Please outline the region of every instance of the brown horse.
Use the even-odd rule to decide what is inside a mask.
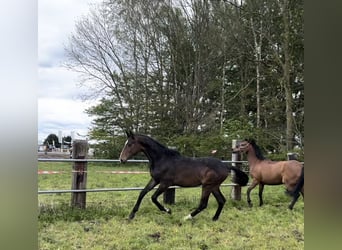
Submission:
[[[144,135],[134,134],[131,132],[126,132],[128,138],[124,146],[120,155],[121,162],[125,162],[131,157],[142,151],[149,160],[149,164],[151,179],[146,186],[140,193],[136,203],[132,211],[129,216],[129,219],[133,219],[139,207],[144,196],[156,186],[159,184],[158,188],[152,196],[153,203],[163,212],[171,213],[170,209],[166,208],[158,202],[157,198],[171,186],[174,185],[185,187],[189,187],[202,186],[202,194],[198,208],[183,219],[191,219],[207,207],[209,197],[212,193],[218,202],[217,211],[212,219],[217,220],[226,201],[220,190],[220,184],[225,180],[232,170],[235,174],[232,181],[241,186],[246,186],[248,182],[248,175],[239,169],[226,164],[215,158],[191,158],[182,156],[179,152],[166,147],[150,137]]]
[[[264,185],[276,185],[285,184],[287,191],[287,193],[293,197],[292,201],[289,206],[289,209],[293,209],[293,207],[301,193],[304,199],[304,166],[299,162],[295,160],[283,161],[272,161],[264,158],[259,147],[253,139],[245,140],[239,143],[233,151],[238,151],[246,153],[250,171],[250,175],[253,179],[251,184],[247,190],[247,201],[250,207],[252,205],[250,195],[252,189],[259,185],[259,205],[263,206],[263,200],[262,196]]]

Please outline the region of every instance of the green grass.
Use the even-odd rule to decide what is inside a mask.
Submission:
[[[197,188],[176,189],[176,205],[165,205],[173,211],[171,215],[159,211],[151,201],[150,197],[153,191],[146,195],[133,221],[126,220],[140,191],[87,193],[87,209],[70,208],[70,193],[64,194],[43,194],[38,196],[39,210],[38,220],[40,249],[183,249],[304,249],[304,203],[301,197],[291,212],[287,208],[290,198],[284,194],[284,186],[265,186],[264,195],[264,206],[258,207],[257,188],[251,192],[251,197],[255,207],[249,208],[246,201],[246,187],[242,187],[242,201],[232,201],[230,197],[231,187],[222,187],[222,191],[226,198],[227,202],[218,221],[214,222],[211,219],[216,211],[217,205],[213,195],[209,200],[208,208],[189,221],[183,221],[183,217],[191,212],[198,205],[201,189]],[[145,186],[149,178],[148,174],[106,174],[95,172],[105,170],[133,170],[146,171],[147,167],[143,164],[127,165],[116,164],[97,166],[89,164],[88,169],[88,188],[133,187]],[[39,190],[55,189],[71,189],[71,174],[56,174],[54,175],[39,175],[38,182]],[[70,171],[72,165],[60,163],[39,163],[39,169]],[[230,183],[229,177],[225,183]]]

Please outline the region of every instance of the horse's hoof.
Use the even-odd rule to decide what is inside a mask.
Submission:
[[[131,213],[128,218],[130,220],[132,220],[135,216],[135,214]]]
[[[171,209],[167,208],[165,208],[165,212],[169,213],[167,214],[172,214]]]
[[[194,217],[191,216],[191,214],[188,215],[183,218],[184,221],[189,220],[190,220]]]

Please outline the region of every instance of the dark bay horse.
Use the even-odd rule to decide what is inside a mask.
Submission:
[[[150,137],[139,134],[133,134],[130,130],[127,134],[127,140],[120,155],[120,161],[125,162],[131,157],[142,151],[149,160],[149,165],[151,178],[147,185],[140,193],[136,203],[132,211],[129,216],[129,219],[133,219],[140,206],[142,200],[146,194],[159,184],[158,188],[152,196],[152,201],[160,210],[171,214],[171,210],[165,207],[158,202],[157,198],[171,186],[175,185],[183,187],[193,187],[202,185],[202,192],[199,207],[183,219],[191,219],[207,207],[209,197],[212,192],[218,203],[218,207],[213,219],[214,221],[218,219],[226,200],[220,190],[220,185],[227,177],[232,169],[236,173],[233,176],[233,182],[241,186],[246,186],[248,182],[248,175],[239,169],[232,166],[229,166],[217,159],[213,158],[191,158],[182,156],[179,152],[168,148]]]
[[[301,193],[304,199],[304,166],[299,162],[295,160],[281,161],[273,161],[265,159],[254,139],[246,139],[239,143],[233,151],[238,151],[246,153],[250,171],[250,175],[253,180],[247,191],[247,201],[250,206],[252,206],[250,195],[252,189],[259,185],[259,205],[263,206],[263,200],[262,196],[264,185],[277,185],[284,184],[287,190],[287,193],[293,197],[292,201],[289,206],[289,209],[293,209],[294,205],[298,199]]]

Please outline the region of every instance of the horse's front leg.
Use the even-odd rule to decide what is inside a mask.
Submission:
[[[252,203],[250,197],[250,192],[255,188],[258,183],[258,180],[257,182],[254,178],[250,186],[248,187],[247,192],[247,201],[249,206],[252,207]]]
[[[259,184],[259,206],[262,206],[263,204],[263,197],[262,196],[264,188],[264,184],[260,183]]]
[[[148,183],[145,188],[141,191],[134,207],[132,211],[129,216],[129,219],[133,219],[135,216],[135,214],[139,209],[141,202],[145,195],[155,187],[158,183],[152,178]]]

